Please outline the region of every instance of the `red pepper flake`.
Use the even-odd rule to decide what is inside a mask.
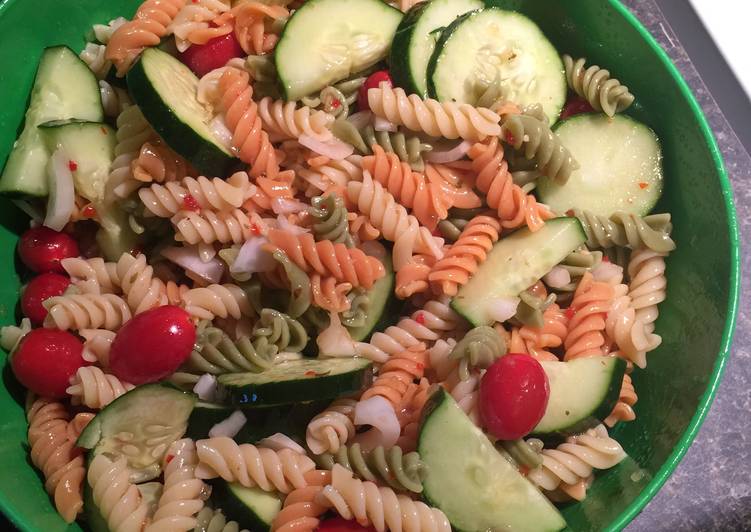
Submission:
[[[91,204],[88,204],[83,208],[81,213],[83,217],[91,219],[95,218],[97,216],[97,212],[95,207]]]
[[[255,223],[252,223],[250,227],[250,229],[251,233],[257,236],[258,236],[261,234],[261,230],[259,226]]]
[[[200,206],[198,202],[195,197],[188,193],[183,200],[183,210],[198,211],[200,210]]]
[[[527,466],[523,465],[520,465],[519,468],[519,473],[524,476],[527,476],[530,470]]]
[[[130,250],[130,254],[134,256],[135,257],[137,257],[142,254],[143,250],[139,247],[135,247]]]
[[[68,165],[69,170],[72,172],[77,170],[78,166],[76,162],[72,160],[69,160]]]
[[[316,372],[313,370],[309,370],[305,371],[304,375],[308,377],[314,377],[316,376]]]
[[[100,126],[100,130],[105,136],[108,135],[108,132],[106,128],[102,126],[101,128]]]
[[[509,131],[506,131],[505,135],[505,139],[508,144],[515,144],[515,138],[513,134]]]
[[[425,365],[423,363],[417,362],[416,363],[416,368],[418,371],[422,371],[425,369]]]
[[[341,105],[341,101],[338,99],[334,99],[331,103],[331,107],[334,109],[336,109],[340,107]]]
[[[603,262],[609,263],[610,261],[609,257],[607,256],[603,256],[602,261]]]
[[[165,463],[168,464],[175,458],[175,455],[169,454],[165,457]]]
[[[415,321],[420,325],[424,325],[426,321],[423,313],[418,313],[415,317]]]
[[[575,316],[576,312],[572,307],[570,307],[565,310],[565,315],[569,320],[574,318],[573,317]]]
[[[638,184],[639,188],[643,190],[648,188],[649,186],[649,184],[645,182],[641,182]]]

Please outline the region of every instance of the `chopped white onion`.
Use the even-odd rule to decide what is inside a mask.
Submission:
[[[235,273],[245,273],[268,272],[273,271],[277,264],[270,253],[262,249],[262,246],[269,241],[264,237],[252,237],[245,242],[241,248],[235,261],[230,268],[230,272]]]
[[[34,222],[37,226],[43,222],[44,216],[39,210],[26,200],[18,199],[12,199],[11,201],[21,210],[31,218],[32,222]]]
[[[433,163],[442,164],[453,162],[463,158],[469,150],[472,144],[468,141],[462,141],[452,148],[448,150],[439,151],[434,149],[430,152],[426,153],[424,157],[426,161]]]
[[[271,200],[271,206],[274,213],[278,215],[285,214],[292,214],[302,212],[308,207],[303,203],[295,199],[277,197]]]
[[[209,432],[209,437],[213,438],[216,437],[223,437],[234,438],[247,422],[246,416],[241,411],[237,410],[224,420],[214,425]]]
[[[170,247],[166,248],[161,252],[164,257],[191,273],[212,284],[217,283],[221,280],[225,270],[225,263],[218,258],[216,256],[207,262],[204,261],[199,252],[198,248],[189,246],[187,247]]]
[[[372,122],[373,118],[372,112],[368,111],[361,111],[350,115],[346,120],[351,123],[356,129],[361,130]]]
[[[264,447],[277,451],[288,449],[301,454],[306,454],[305,449],[296,442],[287,436],[281,433],[276,433],[268,437],[262,439],[257,443]]]
[[[555,266],[549,273],[545,275],[543,279],[546,285],[552,288],[561,288],[571,283],[571,277],[569,271],[560,266]]]
[[[360,434],[355,437],[354,442],[360,444],[364,451],[369,451],[380,445],[386,448],[392,447],[397,441],[400,435],[401,428],[393,407],[389,401],[379,395],[366,400],[358,402],[355,408],[354,419],[354,424],[359,426],[364,425],[371,425],[372,429]]]
[[[488,308],[488,314],[495,322],[504,322],[508,320],[516,314],[517,308],[520,301],[519,297],[499,297],[489,301]]]
[[[396,132],[398,128],[397,125],[382,117],[378,116],[374,117],[373,126],[376,131]]]
[[[616,264],[604,261],[592,269],[592,274],[595,281],[604,282],[608,282],[613,284],[617,284],[621,282],[623,278],[623,268]]]
[[[75,208],[75,192],[73,176],[69,165],[71,161],[63,150],[59,149],[53,153],[48,166],[48,174],[49,192],[46,215],[43,225],[57,231],[61,231],[69,221]]]
[[[209,128],[212,133],[214,138],[219,141],[222,146],[229,150],[231,150],[233,134],[228,128],[222,116],[218,115],[209,122]]]
[[[376,240],[371,241],[366,241],[361,244],[360,248],[366,255],[371,256],[377,258],[382,261],[384,261],[387,255],[387,251],[383,244]]]
[[[215,376],[210,374],[203,374],[196,383],[193,390],[198,396],[202,400],[211,402],[215,400],[217,387],[217,380]]]
[[[304,234],[310,232],[310,229],[291,223],[285,216],[280,214],[277,218],[277,228],[291,234],[298,235]]]
[[[300,144],[321,155],[323,155],[333,160],[342,160],[354,153],[354,148],[353,146],[338,139],[333,138],[324,142],[316,139],[308,135],[303,134],[298,139]]]
[[[356,352],[354,343],[347,329],[341,325],[338,313],[334,312],[330,312],[330,323],[328,327],[318,334],[316,340],[319,350],[320,356],[325,357],[352,357]]]

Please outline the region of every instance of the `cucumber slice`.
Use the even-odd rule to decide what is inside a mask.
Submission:
[[[304,3],[287,22],[274,54],[276,67],[287,100],[292,101],[314,93],[327,86],[374,65],[386,57],[395,33],[403,15],[400,11],[379,0],[311,0]]]
[[[25,118],[24,128],[8,159],[0,179],[0,193],[36,196],[47,196],[48,190],[46,166],[50,155],[36,126],[45,122],[72,118],[100,122],[103,118],[103,112],[97,79],[86,64],[71,50],[64,45],[45,49],[40,61]]]
[[[268,532],[271,528],[272,521],[280,511],[282,504],[280,496],[276,493],[270,493],[258,488],[248,488],[236,483],[228,483],[218,480],[213,486],[212,496],[216,503],[223,511],[229,520],[236,521],[251,532]]]
[[[389,58],[391,76],[397,86],[404,88],[409,93],[414,93],[426,98],[428,94],[427,67],[439,36],[438,32],[449,25],[458,17],[466,13],[483,8],[484,4],[479,0],[435,0],[416,4],[407,12],[396,30]]]
[[[127,74],[127,82],[130,93],[136,103],[141,109],[146,119],[172,149],[189,161],[201,172],[207,175],[228,175],[237,164],[237,160],[214,136],[208,125],[213,118],[211,110],[196,100],[198,79],[189,68],[168,53],[155,48],[146,49],[140,59]]]
[[[196,400],[193,394],[186,393],[170,385],[164,384],[148,384],[136,388],[118,398],[103,409],[93,418],[78,438],[76,445],[86,449],[93,449],[94,456],[104,452],[117,456],[125,456],[132,471],[131,479],[135,482],[143,482],[157,477],[161,471],[161,460],[169,445],[184,435],[187,427],[187,422]]]
[[[557,212],[563,213],[571,209],[585,209],[599,215],[609,216],[619,211],[645,216],[654,208],[662,193],[664,184],[661,145],[655,132],[645,125],[627,116],[619,114],[612,118],[602,114],[582,114],[559,123],[555,130],[561,141],[581,167],[573,172],[565,185],[559,185],[544,176],[538,183],[538,190],[541,200]]]
[[[108,125],[100,122],[92,122],[74,120],[48,122],[40,125],[39,129],[50,153],[61,147],[76,165],[76,169],[72,171],[76,192],[92,202],[99,204],[104,200],[105,187],[108,179],[110,166],[114,157],[114,152],[116,141],[115,131]]]
[[[475,326],[490,325],[494,322],[492,308],[497,298],[515,297],[539,280],[570,253],[586,241],[586,235],[579,221],[574,218],[557,218],[547,221],[541,229],[533,233],[527,228],[521,229],[502,239],[495,245],[470,281],[460,289],[451,303],[452,308]]]
[[[419,434],[418,450],[426,469],[423,495],[427,502],[443,511],[456,531],[480,532],[505,530],[539,532],[560,530],[566,526],[562,516],[541,492],[528,481],[499,453],[481,430],[473,424],[449,394],[441,388],[432,395],[425,406]]]
[[[220,395],[224,395],[231,404],[245,407],[255,405],[274,405],[324,399],[354,394],[364,389],[372,380],[372,363],[368,360],[360,358],[335,358],[331,359],[304,359],[285,362],[261,373],[248,373],[226,374],[219,377]]]
[[[502,97],[520,105],[541,104],[551,124],[557,121],[567,96],[567,85],[563,63],[557,51],[535,23],[521,14],[492,7],[480,11],[467,14],[453,22],[441,35],[428,67],[428,85],[431,96],[441,101],[454,101],[475,104],[482,93],[495,82],[500,82]]]
[[[392,264],[391,255],[387,253],[386,257],[379,257],[384,266],[386,273],[382,278],[378,280],[368,292],[369,302],[365,323],[359,327],[347,328],[353,341],[367,341],[374,331],[384,329],[389,325],[400,315],[396,310],[403,305],[394,295],[395,276]]]
[[[572,360],[568,362],[548,361],[541,362],[549,381],[550,391],[548,405],[542,419],[532,431],[536,436],[559,436],[564,437],[581,433],[600,424],[612,411],[618,400],[627,363],[622,359],[614,357],[593,357]]]

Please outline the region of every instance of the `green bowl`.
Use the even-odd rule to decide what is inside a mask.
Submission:
[[[657,328],[663,339],[662,347],[650,355],[648,369],[633,374],[639,397],[636,422],[619,425],[614,433],[630,456],[626,462],[598,477],[584,503],[566,506],[562,512],[573,530],[621,529],[647,504],[677,466],[696,434],[716,392],[729,351],[736,314],[739,286],[739,254],[738,233],[731,192],[719,151],[706,120],[689,89],[665,53],[631,13],[617,1],[569,0],[500,0],[500,4],[524,12],[537,22],[560,50],[605,65],[630,87],[638,102],[629,113],[652,127],[662,139],[667,180],[665,193],[659,208],[673,214],[678,250],[668,258],[668,299],[662,306]],[[63,43],[80,50],[92,24],[123,15],[131,15],[140,2],[136,0],[43,0],[29,1],[11,0],[0,3],[0,29],[5,44],[0,48],[0,102],[0,160],[5,160],[22,119],[34,72],[43,47]],[[20,529],[50,532],[67,529],[45,494],[39,475],[28,463],[22,391],[6,366],[0,391],[0,465],[4,471],[0,488],[0,508]],[[14,323],[20,282],[14,251],[17,236],[28,224],[25,217],[6,200],[0,214],[0,324]]]

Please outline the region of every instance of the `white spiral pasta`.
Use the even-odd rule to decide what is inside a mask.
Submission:
[[[330,129],[335,117],[328,113],[305,106],[298,108],[296,102],[286,102],[282,100],[275,100],[268,96],[261,99],[258,103],[258,113],[261,118],[264,129],[270,134],[273,140],[297,139],[304,134],[320,141],[326,141],[334,137]]]
[[[631,298],[628,294],[628,286],[620,284],[615,286],[615,298],[606,319],[606,332],[609,338],[616,343],[618,350],[615,354],[630,361],[641,368],[646,367],[646,353],[658,347],[662,340],[660,336],[652,333],[652,327],[636,317],[636,311],[633,307]]]
[[[394,242],[393,254],[394,268],[397,272],[407,265],[414,254],[419,253],[427,254],[437,258],[442,258],[443,254],[442,248],[443,240],[433,236],[428,228],[420,225],[417,219],[408,213],[380,183],[373,180],[369,172],[364,171],[362,182],[350,182],[347,187],[347,194],[350,202],[356,205],[359,212],[367,216],[371,224],[380,231],[385,239]]]
[[[398,125],[402,125],[414,131],[423,132],[431,136],[452,139],[460,138],[474,142],[481,141],[488,137],[501,135],[500,116],[492,110],[485,108],[476,108],[469,104],[450,102],[441,102],[431,99],[423,99],[414,94],[408,96],[403,89],[389,87],[383,83],[380,87],[368,90],[368,102],[374,114]]]
[[[94,74],[97,79],[101,80],[105,78],[109,72],[112,66],[112,62],[106,59],[105,55],[106,51],[106,45],[89,42],[80,53],[79,57],[89,68]]]
[[[307,483],[303,475],[315,468],[315,464],[309,457],[288,449],[277,451],[248,444],[239,445],[229,438],[219,437],[196,441],[199,463],[196,469],[197,478],[207,479],[219,477],[228,482],[237,482],[246,487],[257,487],[265,491],[278,491],[282,493],[288,493],[294,489],[305,487]]]
[[[99,454],[94,457],[89,466],[87,474],[88,483],[92,489],[92,498],[103,518],[112,532],[141,532],[148,519],[149,507],[135,484],[129,480],[130,471],[125,456],[113,461],[105,454]]]
[[[106,24],[94,24],[92,28],[95,37],[97,41],[103,44],[108,44],[114,32],[128,21],[123,17],[118,17],[111,20]]]
[[[200,287],[189,290],[183,294],[182,299],[186,311],[194,317],[201,320],[212,320],[217,317],[222,318],[232,318],[239,319],[245,316],[252,317],[256,314],[248,295],[243,289],[234,284],[214,284],[206,287]]]
[[[355,427],[353,421],[355,408],[357,401],[350,399],[340,399],[335,401],[325,410],[313,418],[308,424],[306,431],[306,443],[312,454],[335,453],[355,435]]]
[[[666,254],[645,249],[633,252],[630,259],[627,270],[629,275],[629,296],[632,301],[631,306],[636,310],[636,318],[643,321],[649,328],[650,333],[653,329],[653,325],[659,314],[658,305],[666,299],[667,280],[665,274],[666,265],[665,260]]]
[[[419,501],[414,501],[405,495],[397,494],[392,488],[379,486],[372,482],[356,479],[350,471],[337,463],[332,470],[332,482],[317,495],[315,502],[325,507],[333,508],[339,515],[348,520],[355,520],[363,526],[372,525],[377,532],[384,532],[388,530],[392,532],[451,532],[451,526],[447,518],[440,509],[430,507]]]
[[[154,184],[146,188],[139,190],[139,196],[146,209],[152,214],[159,217],[168,218],[173,216],[185,208],[186,199],[190,196],[201,209],[220,211],[232,211],[241,207],[246,200],[255,194],[257,188],[250,181],[247,172],[237,172],[226,180],[218,177],[210,179],[203,176],[196,178],[187,176],[180,182],[168,182],[164,184]]]
[[[105,328],[111,330],[117,330],[132,317],[130,309],[126,301],[114,294],[78,294],[52,297],[45,301],[44,305],[48,310],[48,314],[44,321],[44,327],[49,328],[56,328],[62,330],[72,330]]]
[[[197,464],[197,458],[195,444],[191,439],[186,438],[174,442],[168,450],[166,456],[171,458],[164,467],[164,488],[151,524],[145,528],[145,532],[164,532],[189,531],[194,529],[197,524],[196,514],[200,512],[204,505],[204,483],[195,476],[195,468]]]
[[[100,95],[105,116],[109,118],[114,118],[118,116],[128,107],[133,104],[126,90],[119,87],[113,87],[110,83],[105,80],[99,80]]]
[[[479,386],[483,371],[476,370],[471,372],[468,379],[462,380],[459,372],[457,368],[448,378],[443,385],[474,424],[480,426],[479,403]]]
[[[110,175],[107,185],[107,190],[124,199],[143,184],[133,177],[132,163],[137,160],[142,146],[147,142],[156,139],[156,134],[144,117],[138,106],[133,105],[126,108],[121,112],[116,121],[117,131],[116,136],[115,157],[110,168]]]
[[[73,285],[77,287],[80,292],[86,294],[95,294],[116,293],[120,293],[120,284],[115,263],[105,262],[103,258],[99,257],[89,259],[77,258],[68,258],[62,259],[61,264],[63,268],[70,277]]]
[[[253,228],[256,223],[243,211],[236,209],[230,212],[214,212],[206,209],[200,213],[189,211],[180,211],[171,219],[177,231],[176,239],[184,241],[192,246],[201,243],[210,244],[216,242],[227,244],[242,244],[253,235]]]
[[[122,381],[114,375],[106,374],[99,368],[95,366],[85,366],[78,369],[75,375],[71,380],[71,386],[66,391],[71,397],[71,401],[73,405],[81,404],[92,409],[102,409],[114,400],[134,388],[132,384]]]
[[[178,50],[182,52],[191,46],[191,34],[204,31],[209,29],[213,20],[223,13],[229,11],[230,7],[229,2],[225,2],[221,0],[192,0],[185,3],[167,28],[168,33],[174,33],[176,43]]]
[[[296,177],[307,185],[303,187],[306,195],[310,197],[319,195],[333,189],[344,191],[350,181],[362,181],[363,172],[361,164],[362,157],[358,155],[352,155],[345,159],[328,161],[324,164],[315,166],[295,168]]]
[[[155,277],[153,267],[147,264],[146,257],[142,254],[135,257],[128,253],[124,253],[116,264],[116,272],[125,298],[131,310],[136,314],[164,305],[168,304],[168,299],[164,282]]]
[[[88,362],[96,363],[103,367],[109,366],[109,355],[112,343],[116,335],[115,332],[104,329],[83,329],[78,332],[80,336],[84,338],[84,345],[82,353],[82,358]]]
[[[196,515],[197,524],[194,530],[196,532],[248,532],[247,529],[240,529],[239,524],[235,521],[228,521],[226,517],[220,509],[213,509],[206,506]]]

